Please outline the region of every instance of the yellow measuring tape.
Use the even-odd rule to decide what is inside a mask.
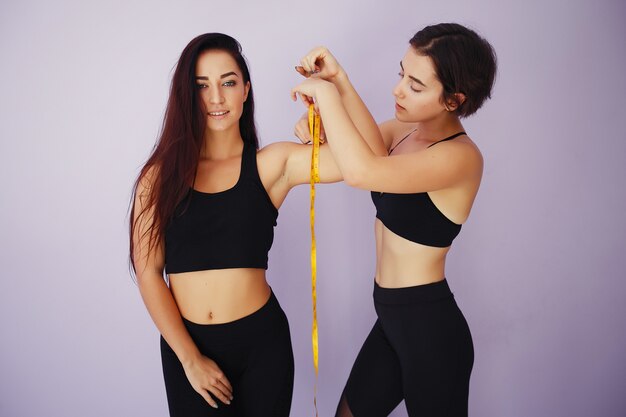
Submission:
[[[315,183],[319,183],[320,179],[319,174],[319,158],[320,136],[320,116],[315,113],[314,106],[312,103],[308,110],[308,118],[309,128],[312,139],[312,150],[310,180],[310,214],[311,236],[311,265],[312,287],[312,306],[313,312],[312,335],[312,339],[313,359],[315,371],[314,402],[316,417],[317,415],[316,394],[317,390],[318,366],[318,333],[316,303],[316,245],[314,228],[315,214],[314,208],[315,196]]]

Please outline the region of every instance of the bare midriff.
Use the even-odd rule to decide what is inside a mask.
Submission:
[[[443,280],[445,276],[445,260],[450,247],[440,248],[415,243],[397,235],[385,227],[380,220],[376,218],[375,223],[376,249],[377,263],[375,279],[379,286],[386,288],[400,288],[427,284]]]
[[[265,305],[269,298],[271,291],[265,277],[265,270],[261,269],[236,268],[232,269],[208,270],[173,274],[169,274],[170,288],[182,316],[189,321],[200,324],[218,324],[231,322],[252,314]]]

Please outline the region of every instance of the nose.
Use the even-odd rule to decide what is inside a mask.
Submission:
[[[396,84],[392,90],[393,97],[400,98],[403,96],[402,89],[401,85],[403,80],[401,78]]]
[[[215,104],[220,104],[224,102],[224,98],[222,94],[221,89],[218,87],[214,88],[209,88],[209,99],[210,103]]]

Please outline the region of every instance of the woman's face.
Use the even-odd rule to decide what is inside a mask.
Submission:
[[[423,122],[431,120],[448,113],[441,99],[443,91],[443,87],[436,75],[435,67],[430,57],[419,55],[413,47],[409,47],[400,64],[400,79],[392,91],[396,99],[396,108],[395,117],[401,122]]]
[[[239,127],[239,122],[243,109],[243,105],[246,100],[250,86],[250,82],[244,82],[242,74],[236,62],[229,53],[221,50],[206,50],[199,55],[196,65],[196,84],[199,91],[199,95],[207,115],[207,129],[214,131],[227,131]]]

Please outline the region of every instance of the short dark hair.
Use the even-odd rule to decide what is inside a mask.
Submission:
[[[452,101],[457,103],[456,113],[461,117],[466,117],[476,112],[491,95],[497,68],[495,49],[488,42],[474,31],[456,23],[442,23],[425,27],[414,35],[409,42],[418,54],[430,57],[435,65],[437,77],[442,84],[444,90],[442,98],[444,102]],[[462,104],[454,94],[461,93],[465,95],[466,99]]]

